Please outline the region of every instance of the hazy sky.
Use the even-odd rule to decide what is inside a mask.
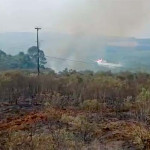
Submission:
[[[150,37],[150,0],[0,0],[0,32],[14,32],[18,31],[27,32],[34,32],[34,27],[39,26],[43,28],[43,31],[55,32],[59,32],[73,34],[85,34],[89,35],[92,34],[96,35],[119,36],[123,36],[142,37],[142,38],[146,37]]]

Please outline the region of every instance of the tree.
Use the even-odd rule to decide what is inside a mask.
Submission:
[[[8,55],[6,53],[1,50],[0,51],[0,59],[2,57],[6,57]]]
[[[0,69],[7,69],[8,64],[7,66],[8,62],[9,64],[8,59],[8,55],[4,52],[1,50],[0,51]]]
[[[37,51],[38,52],[36,47],[34,46],[32,46],[32,47],[28,49],[28,53],[27,54],[23,52],[19,52],[19,54],[13,56],[11,55],[6,54],[6,53],[1,50],[0,51],[0,70],[17,69],[35,69],[37,66],[37,55],[38,57],[37,53],[38,55]],[[46,60],[44,52],[41,49],[40,51],[40,68],[45,68],[44,65],[46,64]]]
[[[16,54],[17,65],[18,63],[18,68],[25,69],[29,69],[36,68],[36,64],[34,63],[33,62],[31,58],[30,59],[29,55],[24,53],[25,52],[20,52],[17,56]]]
[[[28,54],[34,64],[37,64],[38,54],[38,50],[36,46],[33,46],[28,49]],[[41,50],[39,50],[39,54],[40,64],[40,68],[46,68],[43,66],[47,63],[46,60],[44,52]]]

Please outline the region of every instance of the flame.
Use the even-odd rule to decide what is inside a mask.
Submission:
[[[102,59],[98,59],[96,62],[98,63],[102,63],[103,60]]]
[[[122,65],[120,64],[110,63],[106,61],[101,58],[102,59],[99,59],[96,61],[98,65],[100,65],[111,68],[118,67],[122,67]]]

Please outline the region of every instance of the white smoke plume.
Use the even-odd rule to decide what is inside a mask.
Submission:
[[[105,47],[107,44],[104,37],[149,37],[150,33],[149,29],[150,25],[150,0],[33,0],[35,1],[27,0],[0,0],[0,16],[1,20],[0,27],[0,32],[34,32],[34,27],[38,25],[43,28],[40,32],[60,33],[63,35],[58,38],[58,36],[49,37],[41,43],[41,48],[45,51],[46,55],[78,60],[90,58],[96,59],[98,54],[104,58],[105,52]],[[88,68],[87,64],[79,64],[71,62],[70,63],[66,62],[61,63],[57,61],[51,60],[49,63],[52,68],[59,69],[66,67],[75,68],[73,69],[84,68]],[[110,45],[118,45],[115,40],[111,41]],[[120,42],[119,45],[129,45],[128,43]],[[131,43],[131,45],[136,46],[136,43]],[[63,37],[69,35],[66,39]],[[43,40],[41,35],[39,39]]]
[[[57,29],[61,32],[65,32],[78,35],[93,35],[114,36],[134,36],[132,37],[140,36],[141,32],[143,32],[144,29],[146,24],[150,24],[150,16],[149,12],[150,8],[150,1],[148,0],[75,0],[77,1],[71,0],[66,0],[64,5],[61,6],[62,10],[59,15],[55,23]],[[63,9],[65,8],[66,10]]]
[[[20,31],[24,32],[28,31],[33,31],[33,29],[36,25],[43,27],[43,30],[53,32],[60,32],[80,35],[84,35],[84,34],[88,35],[92,34],[96,35],[113,36],[140,36],[147,32],[145,31],[150,24],[150,16],[149,12],[150,8],[150,0],[56,0],[33,0],[35,1],[27,0],[0,0],[0,15],[1,21],[0,28],[0,32],[5,32],[5,31],[9,32]]]

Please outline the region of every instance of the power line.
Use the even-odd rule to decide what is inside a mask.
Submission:
[[[51,56],[47,56],[45,57],[56,59],[63,61],[69,61],[74,62],[88,64],[92,64],[89,62],[87,62],[79,60],[74,60],[65,58],[55,57]]]
[[[39,41],[38,32],[41,28],[38,27],[34,29],[38,30],[37,31],[37,46],[38,54],[37,63],[37,67],[38,77],[40,73],[40,64],[39,51],[40,53],[39,46]]]

